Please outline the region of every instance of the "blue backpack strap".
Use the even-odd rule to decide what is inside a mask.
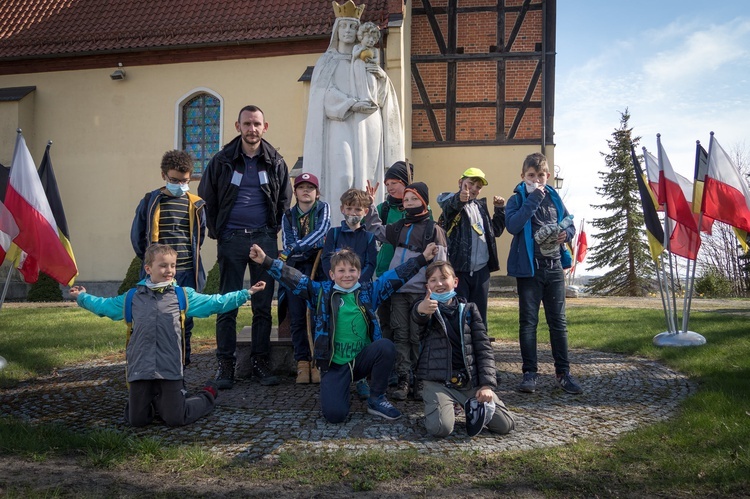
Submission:
[[[183,288],[179,285],[175,285],[174,288],[175,292],[178,302],[180,313],[181,336],[182,342],[183,362],[183,366],[185,361],[186,341],[185,329],[186,315],[188,304],[186,294]]]
[[[132,324],[133,320],[132,313],[132,304],[134,295],[136,291],[136,288],[130,288],[126,293],[124,305],[124,318],[126,323],[128,327],[128,331],[127,340],[129,340],[130,334],[132,331]]]
[[[123,313],[126,324],[127,329],[126,334],[126,349],[129,342],[133,329],[132,304],[134,295],[137,289],[138,288],[130,288],[126,293],[124,304],[124,313]],[[130,386],[127,381],[127,362],[126,365],[125,371],[126,375],[126,385]]]

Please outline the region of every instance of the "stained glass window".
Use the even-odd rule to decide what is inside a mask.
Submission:
[[[194,163],[194,175],[201,175],[207,166],[212,156],[218,152],[220,147],[220,103],[219,99],[207,93],[200,93],[186,102],[182,107],[182,148],[192,156]]]

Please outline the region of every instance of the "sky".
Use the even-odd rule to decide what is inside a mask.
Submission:
[[[610,152],[607,141],[619,125],[622,111],[628,109],[634,136],[641,136],[640,145],[656,155],[656,134],[661,133],[661,142],[675,171],[692,180],[696,139],[707,149],[711,130],[724,149],[743,148],[750,150],[750,4],[744,0],[721,0],[714,2],[691,0],[557,0],[557,13],[555,120],[555,162],[564,180],[562,193],[565,204],[577,222],[603,217],[605,213],[590,206],[605,202],[594,190],[603,183],[598,173],[607,169],[602,154]],[[603,270],[589,271],[585,262],[576,275],[601,275]],[[589,246],[596,243],[594,229],[586,223]]]

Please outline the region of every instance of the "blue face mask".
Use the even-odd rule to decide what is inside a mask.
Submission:
[[[431,292],[430,298],[444,304],[449,302],[451,300],[456,296],[456,291],[451,291],[449,292],[439,293]]]
[[[350,293],[356,290],[361,287],[361,283],[357,282],[355,285],[350,288],[346,289],[336,284],[334,284],[333,288],[338,291],[345,293]]]
[[[189,191],[189,184],[183,184],[166,182],[166,186],[167,190],[174,196],[179,197],[185,193]]]

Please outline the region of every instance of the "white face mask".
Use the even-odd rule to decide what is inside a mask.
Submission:
[[[540,184],[536,182],[530,183],[532,182],[525,181],[526,190],[529,194],[537,190]]]

